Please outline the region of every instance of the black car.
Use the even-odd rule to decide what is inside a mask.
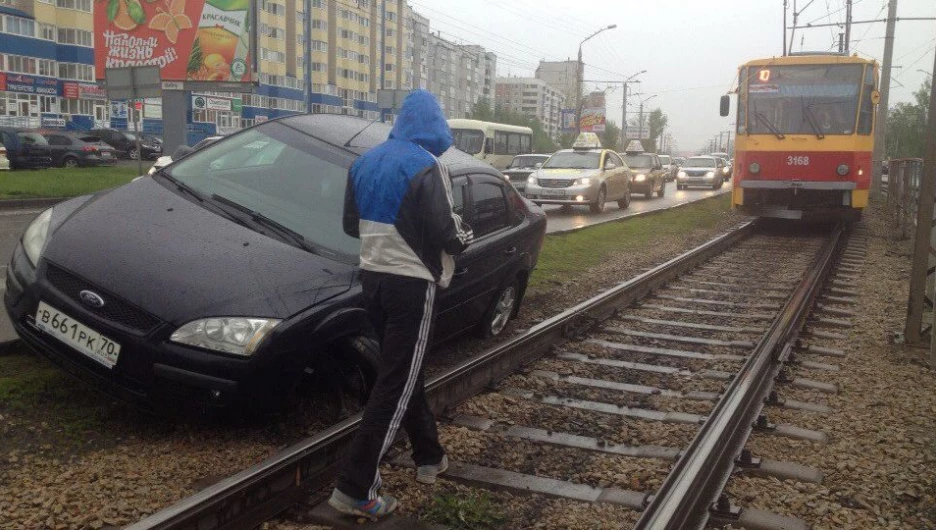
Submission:
[[[296,389],[306,369],[373,374],[376,351],[362,306],[357,264],[360,242],[342,231],[342,212],[348,167],[357,156],[386,138],[390,127],[352,117],[322,114],[289,117],[260,124],[218,141],[160,171],[115,189],[65,201],[39,215],[26,230],[9,267],[4,305],[18,333],[26,343],[64,369],[123,398],[165,410],[176,408],[245,410],[275,406]],[[440,158],[450,171],[456,208],[473,228],[476,240],[456,261],[453,283],[439,294],[436,343],[474,329],[485,335],[497,335],[517,312],[545,235],[545,213],[517,193],[494,168],[452,148]]]
[[[42,169],[51,167],[52,163],[50,146],[44,137],[36,131],[9,127],[0,127],[0,141],[6,149],[6,155],[10,163],[10,169]]]
[[[90,133],[98,137],[103,141],[113,147],[116,151],[118,156],[135,160],[138,156],[137,152],[136,137],[134,133],[115,129],[94,129]],[[144,159],[151,159],[162,156],[162,146],[153,140],[147,140],[146,135],[141,135],[140,140],[140,149]]]
[[[76,133],[67,131],[41,131],[42,136],[47,140],[51,150],[52,165],[60,167],[70,168],[107,165],[115,164],[117,159],[114,150],[111,146],[101,141],[98,137],[87,134]]]

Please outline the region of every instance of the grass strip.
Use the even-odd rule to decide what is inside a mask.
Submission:
[[[571,278],[604,262],[615,254],[625,252],[639,252],[656,239],[689,234],[696,230],[712,229],[730,209],[730,194],[724,194],[713,198],[701,200],[685,206],[633,218],[627,218],[582,229],[574,232],[547,236],[543,245],[536,268],[529,281],[529,294],[543,294]]]
[[[139,175],[136,163],[129,165],[121,165],[106,167],[65,169],[61,168],[53,168],[37,170],[0,171],[0,199],[42,198],[57,197],[70,197],[82,195],[126,184]],[[144,164],[144,172],[148,170],[150,163]]]

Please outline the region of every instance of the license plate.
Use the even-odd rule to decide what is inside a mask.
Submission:
[[[111,157],[111,153],[107,151],[103,151],[101,154],[102,158],[109,158]]]
[[[108,368],[112,368],[117,362],[121,348],[120,344],[84,325],[73,318],[45,303],[40,300],[35,319],[37,327],[59,340],[65,343]]]
[[[543,196],[556,196],[563,197],[567,195],[566,190],[562,189],[554,189],[544,188],[539,190],[539,194]]]

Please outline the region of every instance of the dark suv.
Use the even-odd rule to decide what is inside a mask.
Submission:
[[[50,146],[44,137],[36,131],[7,127],[0,127],[0,140],[6,149],[11,169],[39,169],[48,168],[52,165],[51,152]]]
[[[137,159],[136,135],[130,132],[114,129],[96,129],[90,132],[114,148],[119,156],[131,159]],[[151,159],[156,158],[162,155],[162,146],[157,144],[152,140],[147,140],[147,136],[141,135],[140,142],[140,149],[144,159]]]

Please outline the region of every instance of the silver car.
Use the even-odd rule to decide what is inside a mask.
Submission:
[[[685,189],[690,186],[703,186],[718,189],[722,187],[726,179],[725,172],[725,164],[723,160],[719,158],[711,156],[696,156],[689,158],[677,173],[676,181],[678,190]]]
[[[598,148],[568,149],[557,151],[537,170],[528,179],[525,195],[537,204],[588,205],[593,213],[603,212],[606,201],[617,201],[619,208],[627,208],[630,203],[630,170],[618,154],[611,150]]]

